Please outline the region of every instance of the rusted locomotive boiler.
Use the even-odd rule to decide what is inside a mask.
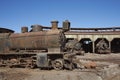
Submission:
[[[63,28],[64,29],[60,30],[57,28],[58,24],[58,21],[52,21],[52,29],[50,30],[42,30],[42,26],[38,25],[31,25],[32,29],[29,33],[27,27],[22,27],[22,33],[1,33],[0,36],[0,66],[7,66],[11,67],[16,66],[21,66],[30,67],[32,68],[36,66],[42,68],[47,67],[56,69],[60,69],[67,68],[72,69],[72,68],[74,64],[72,61],[72,57],[77,54],[80,53],[81,53],[81,45],[79,42],[75,41],[74,40],[68,43],[66,43],[66,38],[64,34],[65,31],[69,30],[70,26],[70,23],[67,21],[63,22]],[[72,48],[68,46],[69,44],[73,46]]]
[[[2,46],[4,46],[3,52],[4,51],[5,53],[8,49],[7,48],[11,49],[9,51],[13,50],[17,51],[22,50],[32,50],[30,51],[35,50],[48,50],[50,51],[53,47],[54,49],[54,50],[58,48],[59,48],[61,51],[60,46],[61,48],[64,47],[65,43],[65,39],[66,39],[64,34],[62,30],[58,30],[55,26],[54,28],[54,24],[56,24],[56,22],[52,22],[53,26],[52,30],[46,31],[38,30],[37,32],[37,29],[41,28],[43,26],[37,25],[32,25],[32,27],[33,31],[31,32],[18,33],[14,33],[10,34],[11,33],[1,34],[2,37],[3,35],[4,42],[6,43],[2,43],[4,44],[0,46],[3,48]],[[36,28],[37,27],[36,32],[34,28]],[[1,40],[1,44],[2,42],[3,40]],[[4,39],[5,38],[7,39]]]

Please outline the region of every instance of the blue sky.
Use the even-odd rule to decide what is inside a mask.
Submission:
[[[93,28],[102,27],[109,27],[120,26],[120,0],[0,0],[0,27],[3,27],[15,30],[16,32],[20,32],[21,30],[21,26],[27,26],[30,28],[31,25],[34,24],[39,24],[45,26],[51,26],[51,23],[49,23],[53,20],[57,20],[59,21],[59,25],[60,27],[62,26],[62,22],[67,19],[68,20],[71,22],[71,27],[77,27],[82,28],[95,27]]]

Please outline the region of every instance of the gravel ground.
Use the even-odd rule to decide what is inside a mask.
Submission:
[[[72,71],[64,70],[59,71],[51,70],[44,70],[34,69],[18,68],[12,68],[0,67],[0,80],[57,80],[55,79],[60,80],[120,80],[120,67],[116,68],[113,67],[112,69],[106,68],[108,69],[102,69],[104,70],[100,72],[94,69],[82,69],[84,70],[79,69],[79,70],[77,69]],[[101,62],[105,62],[114,63],[120,65],[120,54],[108,54],[104,55],[92,54],[85,54],[85,56],[79,56],[80,59],[89,59],[98,60],[96,61],[103,63]]]

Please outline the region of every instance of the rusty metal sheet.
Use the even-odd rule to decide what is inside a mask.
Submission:
[[[22,33],[11,34],[10,37],[10,48],[15,49],[46,49],[50,47],[56,47],[54,48],[59,47],[60,47],[59,39],[60,33],[59,31],[54,30],[52,31],[44,31],[36,32]]]

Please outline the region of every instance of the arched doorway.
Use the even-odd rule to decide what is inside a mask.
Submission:
[[[107,53],[108,52],[108,48],[110,53],[109,45],[109,41],[105,38],[98,38],[95,42],[95,46],[94,44],[95,48],[95,53],[99,53],[99,51],[102,53]]]
[[[111,52],[116,53],[120,53],[120,38],[114,38],[111,42]]]
[[[80,40],[80,42],[82,45],[82,47],[86,54],[87,53],[92,53],[93,51],[92,52],[93,46],[92,48],[92,43],[91,39],[87,38],[84,38]]]

